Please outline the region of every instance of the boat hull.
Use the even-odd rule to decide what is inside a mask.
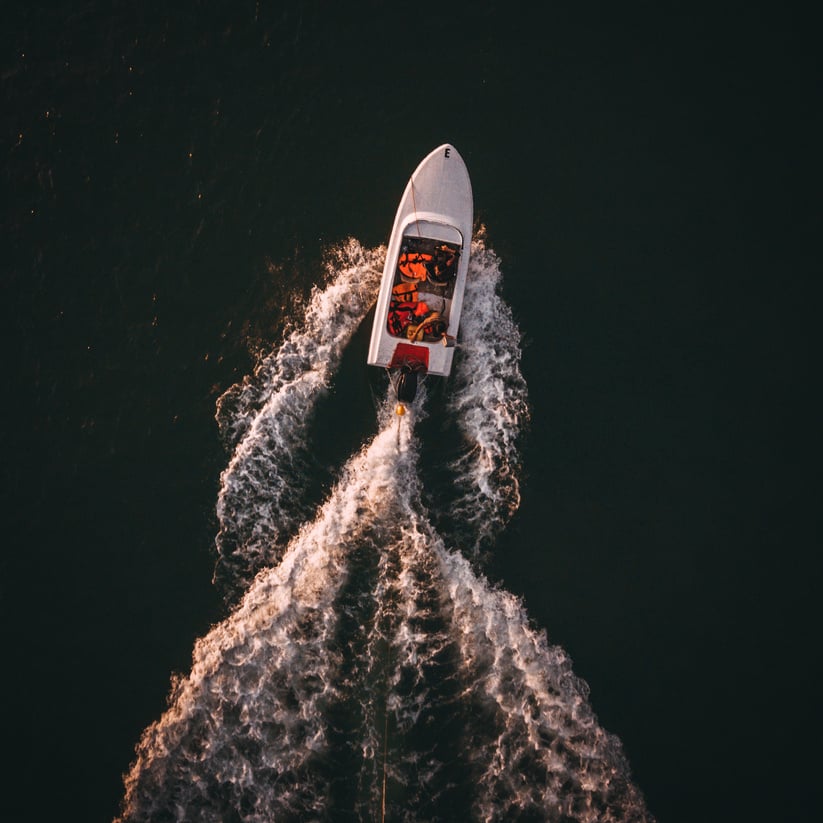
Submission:
[[[367,360],[368,364],[392,369],[411,365],[418,371],[446,377],[451,371],[468,270],[473,218],[473,203],[470,179],[463,159],[452,145],[444,144],[433,151],[421,162],[409,180],[397,211],[388,247]],[[411,295],[413,300],[404,300],[405,295]]]

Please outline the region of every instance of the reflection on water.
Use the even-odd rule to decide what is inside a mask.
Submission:
[[[377,434],[346,462],[331,493],[315,513],[303,503],[308,420],[340,362],[343,350],[377,293],[382,249],[365,250],[355,240],[333,251],[326,287],[317,290],[279,348],[263,359],[254,373],[221,397],[217,419],[233,452],[219,490],[218,579],[237,594],[237,608],[195,645],[191,673],[173,682],[167,712],[144,732],[127,780],[121,820],[455,820],[650,820],[617,740],[601,728],[566,654],[531,625],[521,602],[483,578],[478,547],[490,547],[519,504],[517,437],[528,416],[526,388],[519,370],[519,332],[499,294],[500,262],[480,238],[474,242],[456,375],[446,407],[463,436],[461,450],[446,468],[451,474],[450,493],[427,497],[416,425],[427,415],[426,385],[405,419],[396,418],[388,394],[378,407]],[[438,521],[460,523],[460,529],[435,529]]]

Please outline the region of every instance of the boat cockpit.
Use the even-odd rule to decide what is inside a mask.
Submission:
[[[449,242],[439,239],[406,234],[403,237],[396,266],[387,320],[387,330],[392,336],[412,341],[436,342],[445,339],[461,250],[459,242]]]

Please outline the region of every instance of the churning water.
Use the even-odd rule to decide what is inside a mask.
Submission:
[[[519,505],[519,439],[528,417],[527,389],[519,368],[521,335],[499,293],[500,261],[481,236],[474,240],[456,370],[441,408],[457,434],[435,495],[427,489],[422,438],[417,434],[435,399],[426,383],[406,417],[396,417],[388,381],[377,405],[376,433],[341,467],[334,487],[319,507],[311,508],[306,467],[312,415],[333,380],[346,347],[376,297],[385,248],[366,249],[353,240],[330,252],[327,275],[275,350],[262,357],[255,372],[219,398],[216,418],[231,455],[220,481],[216,579],[229,594],[232,613],[195,644],[191,673],[173,681],[166,713],[144,731],[127,777],[121,821],[490,820],[621,821],[652,819],[632,779],[618,739],[602,729],[590,705],[586,684],[574,674],[568,656],[530,623],[522,602],[484,577],[482,560]]]

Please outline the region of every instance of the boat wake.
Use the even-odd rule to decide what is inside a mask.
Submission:
[[[324,288],[315,287],[299,323],[288,328],[282,346],[261,359],[252,375],[219,397],[216,418],[225,443],[234,452],[222,476],[216,511],[220,526],[216,541],[218,558],[214,579],[231,595],[244,590],[259,570],[277,564],[289,539],[312,512],[305,502],[308,419],[328,389],[346,347],[374,299],[385,249],[365,250],[354,240],[327,252]]]
[[[315,512],[305,511],[300,459],[314,405],[329,386],[344,349],[376,295],[382,250],[364,250],[354,240],[339,249],[326,286],[314,292],[304,319],[249,378],[220,399],[217,418],[234,454],[223,474],[219,500],[218,570],[242,595],[230,615],[195,644],[191,673],[173,680],[166,713],[145,730],[126,780],[120,821],[488,820],[651,821],[616,738],[601,728],[589,704],[587,687],[573,672],[567,655],[531,626],[521,601],[487,581],[479,569],[478,548],[490,544],[516,509],[519,499],[517,442],[528,415],[526,388],[519,370],[519,332],[499,294],[500,263],[480,237],[474,243],[456,376],[445,405],[463,433],[463,443],[447,467],[454,479],[451,497],[434,504],[424,485],[426,455],[415,432],[435,400],[424,388],[400,425],[388,393],[378,408],[376,435],[345,463],[331,492]],[[448,522],[465,521],[462,531],[438,528],[437,504],[453,513]],[[495,318],[495,341],[486,340],[488,318]]]

